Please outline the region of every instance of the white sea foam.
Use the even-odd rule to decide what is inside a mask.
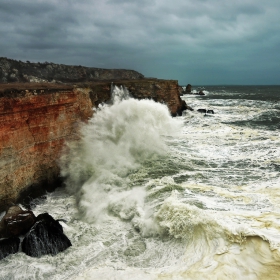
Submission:
[[[236,121],[250,121],[267,111],[266,103],[244,100],[203,98],[189,94],[186,101],[191,107],[213,109],[216,114],[207,116],[194,111],[188,111],[180,118],[171,118],[166,106],[147,100],[132,100],[125,89],[115,88],[111,103],[99,105],[93,119],[81,129],[81,138],[79,142],[68,143],[67,151],[61,160],[63,175],[67,177],[66,183],[70,195],[61,190],[51,194],[34,209],[35,215],[47,211],[56,218],[65,220],[63,227],[73,246],[56,256],[44,256],[38,259],[31,259],[22,253],[9,256],[0,262],[0,279],[16,279],[15,274],[22,279],[73,279],[77,280],[94,279],[235,279],[280,279],[280,221],[279,171],[280,161],[280,148],[279,131],[252,128],[245,125],[237,125]]]
[[[82,272],[77,276],[72,278],[77,280],[94,279],[99,276],[102,279],[124,279],[128,277],[134,279],[243,279],[245,274],[247,279],[257,280],[258,279],[277,279],[280,275],[279,267],[280,255],[279,248],[271,248],[271,246],[266,240],[269,235],[260,230],[255,230],[249,225],[239,223],[230,217],[233,213],[226,214],[213,211],[206,211],[195,206],[182,203],[178,197],[178,193],[175,190],[164,202],[155,214],[156,221],[161,229],[161,234],[168,234],[180,242],[176,245],[172,240],[168,239],[163,243],[155,243],[150,239],[145,239],[146,245],[146,251],[141,254],[141,259],[144,265],[135,265],[131,266],[127,263],[120,260],[115,262],[108,262],[104,265],[99,265],[93,266]],[[153,253],[157,251],[161,254],[161,258]],[[155,258],[153,263],[151,258]]]
[[[191,164],[189,171],[182,169],[183,175],[190,176],[188,183],[179,185],[170,177],[150,180],[146,186],[146,190],[135,188],[133,194],[130,189],[124,188],[119,194],[111,190],[103,193],[107,197],[106,208],[123,220],[130,220],[134,228],[138,229],[143,237],[156,236],[171,236],[182,244],[184,251],[180,254],[178,248],[173,244],[165,243],[166,248],[161,251],[163,255],[162,260],[157,259],[157,264],[163,263],[161,269],[150,267],[149,271],[134,269],[122,263],[123,270],[113,273],[111,269],[97,267],[81,274],[79,279],[92,279],[90,275],[118,275],[119,279],[133,273],[148,279],[242,279],[245,274],[247,279],[275,279],[279,276],[278,265],[280,260],[277,213],[267,214],[274,209],[277,200],[271,203],[279,182],[276,174],[263,172],[263,183],[269,178],[276,181],[274,185],[276,189],[265,192],[266,185],[258,190],[252,185],[255,181],[254,176],[261,176],[259,166],[267,164],[267,161],[277,161],[279,154],[272,157],[267,155],[270,149],[263,149],[263,137],[267,137],[266,148],[275,146],[276,139],[272,140],[273,134],[248,128],[242,128],[221,123],[221,117],[224,121],[231,120],[251,119],[263,111],[253,109],[248,113],[248,106],[238,106],[238,111],[229,113],[232,103],[216,107],[205,102],[205,108],[213,108],[217,114],[207,118],[195,112],[187,112],[185,117],[181,118],[186,124],[184,131],[186,138],[182,137],[170,141],[171,148],[177,156],[179,166],[181,160],[187,158]],[[146,238],[147,249],[141,256],[142,262],[151,265],[146,259],[156,247]],[[220,178],[211,174],[211,168],[201,165],[205,160],[213,166],[213,172],[218,172]],[[253,167],[244,172],[241,165],[245,162]],[[230,162],[234,166],[233,173],[227,166]],[[166,250],[172,252],[167,260]],[[92,181],[87,185],[92,191]],[[173,263],[171,267],[166,267],[168,262]],[[109,198],[112,193],[115,199]],[[178,254],[174,254],[175,247]],[[169,257],[173,254],[175,259]],[[160,150],[155,152],[160,155]],[[232,178],[230,183],[227,178]]]
[[[67,177],[67,181],[68,189],[73,193],[77,193],[79,204],[87,220],[92,221],[102,216],[105,209],[112,210],[114,213],[119,208],[121,212],[119,215],[125,218],[125,212],[132,210],[132,206],[137,204],[139,197],[144,197],[140,193],[134,194],[135,190],[130,190],[129,185],[128,174],[140,166],[143,161],[161,155],[166,154],[167,148],[163,137],[170,135],[177,134],[180,129],[181,122],[171,117],[166,105],[161,104],[150,100],[137,100],[130,98],[128,92],[115,86],[111,107],[106,105],[100,108],[89,122],[81,130],[82,137],[80,143],[69,143],[69,149],[62,159],[62,175]],[[122,201],[126,201],[127,205],[119,205]],[[133,197],[137,197],[136,201]],[[114,204],[119,206],[112,206]]]

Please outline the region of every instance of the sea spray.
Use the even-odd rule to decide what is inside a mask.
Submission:
[[[128,91],[122,99],[122,89],[115,89],[111,103],[100,106],[94,118],[82,128],[81,141],[75,146],[69,145],[70,150],[63,171],[68,177],[67,181],[68,189],[76,195],[84,221],[102,221],[102,224],[92,223],[103,231],[96,240],[103,240],[103,235],[107,237],[102,244],[109,244],[108,249],[100,248],[100,253],[108,252],[105,273],[115,278],[115,272],[110,273],[110,265],[115,262],[114,255],[124,263],[120,264],[126,272],[133,267],[149,268],[149,273],[168,279],[243,279],[245,274],[247,279],[279,279],[280,275],[278,267],[280,261],[279,238],[275,229],[280,227],[276,221],[277,214],[273,212],[271,220],[256,210],[267,211],[272,208],[266,197],[270,190],[279,204],[274,191],[265,187],[264,196],[255,187],[254,183],[260,176],[264,177],[269,175],[270,186],[277,188],[279,180],[274,170],[265,170],[262,176],[263,169],[258,168],[264,155],[256,152],[259,141],[263,144],[262,131],[228,125],[227,120],[236,121],[246,118],[250,121],[255,110],[247,114],[250,107],[243,103],[244,108],[240,105],[237,112],[228,111],[227,105],[219,104],[214,109],[220,113],[210,118],[206,118],[192,112],[181,118],[185,123],[183,130],[184,136],[164,138],[181,129],[176,119],[171,118],[165,106],[146,100],[139,101],[130,98]],[[91,279],[89,275],[99,276],[100,266],[85,272],[83,279]],[[147,181],[138,180],[137,176],[141,178],[147,176]],[[248,164],[252,158],[254,165]],[[267,141],[266,145],[274,143]],[[140,272],[135,270],[135,276]]]
[[[106,211],[118,212],[120,217],[126,219],[132,219],[135,214],[140,215],[139,205],[144,201],[145,191],[132,189],[129,183],[128,175],[138,168],[144,161],[165,155],[169,151],[165,142],[165,137],[180,133],[181,121],[171,117],[166,105],[149,100],[137,100],[129,97],[129,92],[124,88],[114,87],[110,104],[99,106],[93,118],[81,128],[81,139],[77,142],[68,143],[65,154],[61,157],[61,175],[66,178],[67,189],[76,195],[79,207],[87,221],[93,221],[106,215]]]
[[[107,116],[118,103],[130,104],[129,92],[125,99],[100,105],[94,117],[104,118],[103,126],[84,125],[80,135],[81,141],[68,143],[69,154],[65,153],[62,160],[63,172],[68,176],[67,185],[71,195],[61,188],[47,195],[45,200],[36,203],[33,210],[35,214],[48,212],[56,218],[67,221],[63,227],[73,246],[57,255],[31,259],[21,252],[0,261],[0,279],[49,279],[53,280],[128,279],[199,279],[220,280],[237,279],[264,280],[280,279],[280,206],[279,186],[280,150],[279,129],[270,129],[279,123],[273,116],[279,112],[279,86],[271,93],[269,87],[260,88],[261,92],[251,93],[252,87],[230,87],[214,88],[205,96],[188,95],[181,97],[195,108],[213,108],[216,114],[206,117],[194,111],[172,120],[165,106],[167,128],[181,119],[184,123],[180,137],[168,134],[166,129],[160,137],[162,148],[130,157],[127,166],[115,154],[121,143],[127,147],[121,134],[115,145],[109,142],[108,137],[114,138],[113,129],[109,129],[105,138],[105,124],[117,127],[118,118],[127,112]],[[254,121],[271,113],[272,118],[260,125]],[[157,104],[146,102],[154,115],[158,113]],[[102,222],[86,222],[87,214],[89,221],[94,220],[91,215],[96,215]],[[83,207],[85,215],[80,219],[78,213],[82,213],[81,203],[89,203]],[[84,196],[86,187],[92,196],[87,201]],[[140,144],[130,135],[139,150]],[[111,149],[105,153],[105,144]],[[140,121],[146,114],[141,113]],[[124,89],[119,88],[120,96]]]

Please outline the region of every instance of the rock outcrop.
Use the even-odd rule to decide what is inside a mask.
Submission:
[[[12,238],[1,239],[0,242],[0,260],[6,257],[11,254],[14,254],[18,252],[20,243],[20,239],[17,237],[10,237]]]
[[[11,89],[2,91],[0,99],[0,211],[4,210],[9,206],[18,201],[29,196],[37,196],[43,194],[46,189],[50,191],[60,184],[59,179],[59,169],[56,162],[66,139],[77,137],[77,123],[80,121],[85,121],[92,116],[92,106],[89,89],[77,89],[65,86],[57,89],[28,84],[29,85],[10,85]]]
[[[63,229],[58,220],[55,220],[52,216],[47,213],[39,214],[36,218],[32,211],[28,210],[23,210],[19,205],[14,205],[7,210],[6,213],[0,222],[0,260],[11,254],[14,254],[18,252],[20,247],[20,240],[22,240],[21,247],[23,252],[32,257],[40,257],[46,254],[55,255],[65,250],[72,245],[68,237],[64,234]]]
[[[142,80],[116,81],[113,84],[118,86],[123,85],[128,89],[130,93],[134,98],[141,99],[153,99],[154,101],[166,104],[168,107],[172,116],[175,116],[181,112],[184,105],[180,97],[179,90],[179,86],[177,80],[169,80],[147,79]]]
[[[133,74],[125,77],[130,79],[116,80],[117,73],[113,80],[98,81],[72,84],[38,83],[20,83],[0,84],[0,212],[15,203],[21,203],[28,204],[30,198],[36,197],[54,189],[61,184],[59,174],[60,170],[57,161],[60,156],[65,140],[78,139],[79,123],[87,121],[93,114],[93,107],[97,107],[100,103],[110,101],[112,81],[114,85],[127,87],[133,97],[138,99],[149,98],[167,105],[172,116],[181,115],[183,110],[187,109],[186,104],[180,99],[178,82],[174,80],[142,79],[135,79],[139,73],[129,72]],[[111,77],[110,71],[108,72],[99,72],[106,78]],[[19,69],[17,73],[24,73],[18,68],[11,69]],[[122,72],[123,75],[128,72]]]
[[[185,92],[187,93],[191,93],[192,89],[191,83],[190,85],[189,83],[186,87]]]
[[[72,246],[71,242],[68,238],[63,232],[63,229],[59,222],[47,213],[44,213],[37,216],[36,222],[28,233],[27,233],[22,242],[22,251],[26,254],[32,257],[40,257],[47,254],[54,255],[65,250],[69,247]]]
[[[140,79],[145,77],[142,74],[133,70],[117,69],[107,69],[78,66],[74,66],[59,64],[49,63],[51,62],[37,63],[25,62],[9,59],[4,57],[0,57],[0,83],[25,82],[38,82],[69,83],[86,82],[100,80],[125,79]]]
[[[214,110],[198,109],[197,110],[198,112],[206,114],[206,113],[209,114],[214,114]]]
[[[32,211],[26,210],[24,210],[20,207],[16,205],[11,207],[10,207],[0,222],[0,238],[4,238],[15,237],[26,233],[31,227],[35,222],[35,216]]]

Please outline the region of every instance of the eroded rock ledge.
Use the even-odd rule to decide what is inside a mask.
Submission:
[[[0,84],[0,211],[24,198],[36,196],[42,193],[46,190],[50,191],[60,184],[59,169],[57,162],[66,139],[78,139],[79,123],[87,121],[93,114],[93,108],[110,99],[111,95],[111,81],[96,81],[91,83],[75,84],[34,83],[22,83]],[[178,82],[173,80],[143,79],[134,79],[132,80],[114,80],[113,84],[126,86],[132,95],[136,98],[150,98],[167,105],[172,115],[181,114],[183,104],[179,95]]]

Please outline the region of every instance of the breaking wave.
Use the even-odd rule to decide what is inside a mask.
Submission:
[[[96,109],[94,117],[81,127],[80,141],[68,142],[60,163],[67,190],[67,194],[63,189],[48,195],[46,200],[36,205],[35,214],[47,211],[56,218],[64,220],[63,227],[73,246],[55,257],[47,256],[32,260],[23,254],[13,255],[1,261],[0,279],[16,279],[15,274],[22,279],[96,279],[215,279],[219,280],[232,279],[280,279],[280,240],[279,155],[279,133],[266,127],[266,113],[269,103],[238,99],[239,93],[232,99],[232,94],[221,92],[215,100],[210,90],[204,98],[189,94],[193,107],[213,109],[216,113],[208,117],[195,112],[186,112],[182,117],[172,118],[166,106],[149,100],[134,100],[125,88],[113,87],[112,100]],[[253,123],[258,119],[265,120],[261,125]],[[249,123],[237,124],[244,120]]]
[[[129,97],[129,93],[126,89],[115,87],[112,96],[111,105],[104,105],[99,107],[94,116],[88,123],[81,128],[81,140],[77,143],[68,143],[67,151],[61,159],[62,172],[62,176],[66,177],[66,184],[69,191],[76,194],[78,203],[84,217],[89,221],[93,221],[107,214],[105,210],[113,212],[124,219],[131,219],[135,214],[130,211],[136,205],[141,204],[145,196],[143,189],[132,186],[128,176],[135,170],[140,167],[143,162],[154,159],[167,154],[168,150],[167,146],[164,140],[165,137],[177,134],[180,129],[181,122],[171,117],[166,105],[160,104],[150,100],[137,100]],[[126,200],[126,206],[118,202]]]

